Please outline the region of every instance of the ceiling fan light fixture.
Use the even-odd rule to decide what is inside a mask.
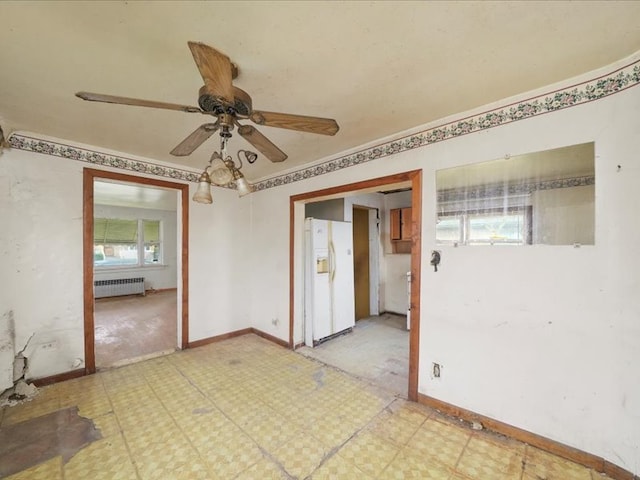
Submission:
[[[211,183],[209,175],[206,170],[200,175],[198,182],[198,187],[193,197],[193,201],[204,204],[211,204],[213,200],[211,192]]]
[[[224,186],[228,184],[233,181],[233,172],[225,165],[211,170],[211,174],[210,175],[212,183],[219,186]]]
[[[226,185],[233,180],[233,175],[227,164],[229,157],[226,162],[220,153],[214,152],[211,157],[208,168],[211,181],[214,185],[222,186]]]
[[[238,152],[239,160],[241,152],[244,155],[245,159],[249,164],[254,164],[257,159],[258,155],[255,152],[243,150],[239,150]]]
[[[239,197],[242,197],[249,194],[253,192],[253,188],[242,174],[238,171],[240,176],[235,182]]]

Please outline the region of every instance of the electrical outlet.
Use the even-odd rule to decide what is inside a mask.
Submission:
[[[278,326],[279,322],[279,319],[277,318],[273,318],[271,321],[272,325],[277,326]]]
[[[433,363],[432,366],[432,374],[434,378],[440,378],[442,366],[441,365],[437,363]]]

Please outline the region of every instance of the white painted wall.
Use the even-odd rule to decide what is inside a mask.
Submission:
[[[135,220],[139,219],[152,220],[161,220],[162,236],[162,265],[146,265],[142,267],[128,267],[94,268],[94,280],[103,280],[141,277],[145,278],[145,290],[178,288],[177,274],[178,247],[177,240],[177,212],[173,211],[102,205],[94,205],[94,214],[95,218],[114,218]]]
[[[190,202],[189,296],[190,336],[191,341],[202,339],[250,327],[251,289],[250,279],[255,266],[250,263],[253,254],[248,247],[251,237],[251,219],[250,196],[239,198],[236,192],[228,189],[216,188],[213,192],[213,204],[209,205]],[[191,194],[195,193],[195,183],[191,188]]]
[[[27,353],[29,360],[28,377],[35,378],[73,370],[82,364],[84,357],[82,305],[82,175],[80,164],[62,161],[55,158],[6,149],[0,160],[0,177],[7,188],[2,190],[1,197],[3,221],[10,228],[0,231],[2,250],[9,252],[4,259],[0,275],[2,288],[7,294],[3,301],[2,312],[12,311],[15,324],[15,352],[20,351],[33,334]],[[49,342],[53,342],[53,348],[43,348]]]
[[[594,244],[594,221],[595,215],[594,186],[581,186],[560,189],[540,190],[533,192],[531,200],[533,208],[533,243],[551,245],[571,245],[575,244],[590,245]]]
[[[253,194],[253,249],[264,262],[254,255],[252,325],[287,340],[287,325],[272,329],[269,319],[286,314],[289,282],[287,263],[290,195],[419,168],[423,169],[423,241],[421,307],[422,314],[419,371],[419,392],[601,456],[637,474],[640,470],[640,383],[638,379],[640,324],[639,266],[640,224],[634,221],[640,171],[637,150],[640,140],[640,87],[598,101],[465,136],[299,182]],[[591,141],[596,141],[596,245],[579,247],[542,245],[517,247],[438,247],[442,252],[442,263],[436,274],[430,266],[428,253],[435,248],[436,193],[435,172],[439,169]],[[294,315],[301,316],[301,222],[304,210],[298,206],[294,212],[297,228],[294,234],[295,256]],[[443,364],[441,379],[430,378],[431,362]],[[297,324],[294,339],[302,335]]]
[[[15,344],[11,353],[0,355],[0,385],[4,385],[15,353],[23,348],[30,336],[34,335],[26,353],[30,356],[28,378],[39,378],[66,372],[84,366],[82,273],[82,170],[89,164],[29,152],[6,149],[0,160],[0,209],[2,224],[10,226],[0,230],[2,265],[0,272],[0,313],[3,319],[11,311],[15,320]],[[190,202],[189,297],[190,342],[249,327],[249,293],[246,283],[248,263],[245,243],[251,227],[249,199],[238,199],[236,192],[215,188],[213,205],[201,205]],[[41,348],[47,343],[53,343],[55,348]],[[6,329],[0,328],[0,333],[4,338]],[[194,183],[190,187],[192,195],[195,191]]]
[[[6,274],[8,267],[13,256],[12,248],[10,246],[11,231],[13,230],[12,215],[9,201],[11,188],[11,178],[3,173],[3,158],[0,156],[0,218],[5,224],[5,228],[0,229],[0,277],[0,393],[13,385],[13,361],[16,353],[14,342],[15,332],[14,328],[13,313],[10,306],[11,293],[9,289],[8,278]]]
[[[13,385],[13,364],[16,353],[14,343],[14,325],[12,317],[12,311],[5,311],[0,314],[0,393]],[[4,301],[1,305],[7,305]]]

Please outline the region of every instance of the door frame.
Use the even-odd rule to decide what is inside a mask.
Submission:
[[[409,357],[408,400],[417,401],[418,397],[420,326],[421,251],[422,215],[422,170],[413,170],[387,176],[303,193],[290,196],[289,275],[289,348],[296,348],[294,336],[294,323],[296,319],[296,280],[303,270],[299,267],[303,264],[303,251],[298,251],[297,236],[304,233],[304,221],[296,220],[296,216],[300,216],[300,209],[306,203],[323,199],[336,198],[345,194],[361,192],[365,193],[400,184],[410,183],[412,191],[411,197],[412,203],[411,230],[411,275],[412,279],[410,297],[411,321],[409,339]]]
[[[91,374],[96,372],[95,354],[94,279],[93,233],[94,225],[94,179],[101,179],[113,180],[143,185],[160,187],[178,190],[181,200],[180,222],[181,228],[181,272],[178,278],[181,282],[182,291],[181,300],[181,349],[187,349],[189,339],[188,302],[188,267],[189,185],[152,178],[135,176],[121,173],[87,168],[83,168],[83,281],[85,374]]]

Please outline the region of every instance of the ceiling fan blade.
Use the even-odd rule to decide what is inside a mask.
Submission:
[[[187,112],[192,113],[205,113],[200,108],[196,107],[169,103],[131,98],[93,93],[89,92],[77,92],[75,95],[83,100],[118,104],[157,108],[167,109]]]
[[[243,125],[238,128],[238,133],[250,143],[271,161],[274,162],[283,162],[288,156],[283,152],[274,144],[252,126],[248,125]]]
[[[194,42],[188,42],[191,52],[209,93],[225,100],[228,104],[233,104],[234,100],[234,95],[232,83],[233,67],[229,57],[209,46],[202,43]]]
[[[334,135],[338,132],[339,127],[336,121],[332,119],[280,113],[261,111],[253,111],[250,115],[250,119],[255,123],[259,125],[288,129],[318,134],[329,135]]]
[[[214,133],[219,127],[217,123],[208,123],[200,126],[171,151],[170,153],[175,156],[188,156]]]

